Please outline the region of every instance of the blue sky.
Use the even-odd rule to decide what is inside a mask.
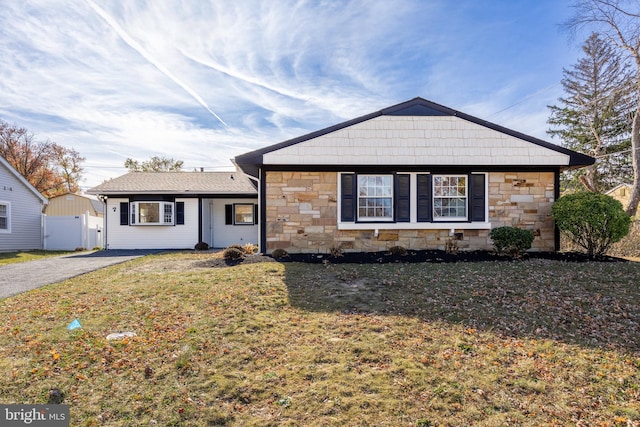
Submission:
[[[48,139],[76,150],[86,158],[83,189],[126,172],[124,161],[129,157],[143,161],[155,155],[184,160],[185,169],[231,170],[231,157],[279,142],[393,105],[418,96],[546,140],[548,109],[562,94],[562,68],[570,68],[580,55],[580,40],[570,41],[559,26],[573,13],[568,2],[553,0],[397,0],[317,1],[113,0],[4,0],[0,13],[0,119],[26,127],[42,139]]]

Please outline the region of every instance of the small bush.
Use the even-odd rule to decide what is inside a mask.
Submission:
[[[236,248],[238,247],[229,247],[224,250],[223,254],[223,258],[226,260],[235,260],[242,259],[244,255],[244,251],[241,249]]]
[[[454,237],[451,237],[446,241],[445,246],[445,252],[449,254],[453,254],[454,255],[458,253],[459,249],[458,239]]]
[[[498,254],[518,257],[531,248],[534,239],[534,235],[532,231],[515,227],[503,226],[491,230],[490,237],[493,240],[495,249]]]
[[[277,259],[285,258],[289,256],[288,252],[286,250],[277,248],[279,249],[272,250],[274,251],[271,254],[272,258]]]
[[[396,255],[403,256],[407,254],[407,249],[402,246],[393,246],[388,249],[390,255]]]
[[[198,242],[195,246],[195,250],[201,251],[205,251],[209,249],[209,245],[205,242]]]
[[[335,258],[341,257],[343,256],[343,252],[341,247],[337,246],[334,246],[329,249],[329,251],[330,255]]]
[[[561,196],[552,207],[552,214],[558,228],[573,242],[585,250],[590,257],[599,256],[605,254],[612,244],[621,240],[629,231],[631,220],[620,202],[607,195],[589,192],[582,192]]]
[[[244,247],[242,245],[238,244],[232,244],[227,247],[228,249],[232,248],[237,249],[243,252],[244,252]]]
[[[245,254],[250,255],[256,254],[258,251],[258,245],[253,244],[251,243],[247,243],[242,247]]]

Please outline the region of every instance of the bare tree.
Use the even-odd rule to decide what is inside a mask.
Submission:
[[[632,120],[631,141],[633,176],[633,189],[627,211],[630,216],[636,216],[640,199],[640,2],[636,0],[579,0],[574,3],[575,14],[572,19],[566,23],[566,27],[574,33],[584,28],[588,28],[592,31],[596,31],[607,40],[627,52],[635,65],[635,93],[636,105]]]

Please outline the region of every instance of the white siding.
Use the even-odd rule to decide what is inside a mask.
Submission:
[[[115,198],[107,200],[106,217],[107,249],[193,249],[199,240],[198,234],[199,230],[198,199],[191,198],[185,199],[176,198],[176,202],[182,201],[185,205],[185,224],[171,226],[155,225],[151,226],[141,225],[120,225],[120,202],[128,202],[128,199],[119,199]]]
[[[10,203],[10,232],[0,232],[0,251],[7,252],[22,250],[43,249],[43,218],[42,214],[43,202],[34,192],[23,184],[13,173],[0,163],[0,201]]]
[[[557,166],[568,165],[569,156],[546,148],[499,132],[454,116],[381,116],[328,134],[265,154],[264,164],[285,164],[308,165],[334,164],[387,165],[393,164],[412,165],[486,165],[491,166],[512,165],[542,165]]]
[[[214,248],[224,248],[234,244],[239,244],[243,245],[249,243],[258,244],[258,225],[229,225],[225,224],[225,205],[244,203],[258,204],[257,199],[205,199],[203,202],[203,227],[204,241]]]

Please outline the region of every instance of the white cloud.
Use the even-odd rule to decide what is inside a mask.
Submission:
[[[479,7],[474,0],[462,0],[453,12],[446,0],[390,2],[386,0],[190,1],[6,0],[0,10],[0,49],[3,53],[3,65],[0,69],[0,118],[22,124],[40,136],[77,149],[86,159],[86,185],[94,186],[106,178],[124,173],[123,164],[127,156],[141,160],[157,154],[184,160],[187,167],[231,166],[230,157],[337,123],[418,96],[485,118],[496,111],[505,110],[490,120],[544,138],[548,92],[522,103],[517,102],[558,81],[564,63],[561,54],[570,51],[561,35],[550,35],[541,26],[561,21],[552,17],[559,7],[554,0],[527,0],[520,6],[511,5],[503,16],[498,7]],[[532,26],[532,18],[541,21],[540,26]]]

